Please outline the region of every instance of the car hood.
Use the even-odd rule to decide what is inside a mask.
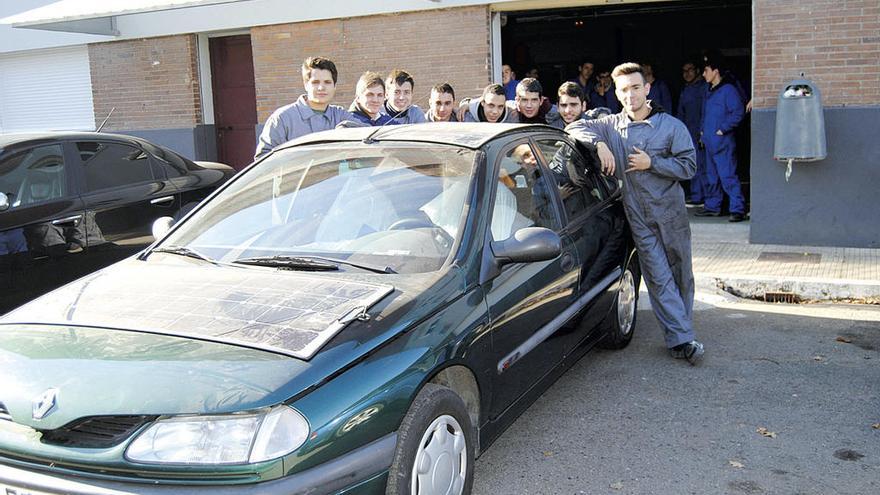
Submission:
[[[0,318],[0,365],[10,386],[0,392],[0,400],[18,422],[43,429],[61,426],[76,418],[107,415],[198,414],[223,413],[267,407],[289,399],[323,383],[462,293],[461,280],[457,270],[415,275],[355,275],[339,272],[312,274],[248,267],[217,266],[192,259],[155,253],[146,262],[131,258],[60,288]],[[58,410],[39,421],[32,418],[31,406],[48,389],[58,389]],[[360,314],[364,307],[371,318],[339,324],[338,316]],[[325,315],[301,320],[306,299],[312,312]],[[309,355],[295,355],[318,339],[322,343]],[[331,330],[316,331],[317,323],[336,326]]]
[[[172,336],[98,328],[46,325],[0,325],[0,366],[3,370],[3,386],[0,390],[0,408],[5,409],[14,422],[40,429],[55,429],[80,418],[96,416],[109,416],[218,413],[257,409],[286,400],[285,386],[307,363],[268,352]],[[55,405],[42,419],[34,413],[34,407],[49,390],[55,391]]]

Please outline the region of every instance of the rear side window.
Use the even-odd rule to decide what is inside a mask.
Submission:
[[[131,146],[118,143],[102,142],[76,142],[77,150],[85,168],[86,188],[89,192],[112,188],[121,187],[154,180],[148,155],[141,149]]]
[[[7,195],[11,208],[13,208],[55,200],[67,196],[67,186],[62,149],[61,145],[45,145],[15,153],[3,158],[0,162],[0,191]]]

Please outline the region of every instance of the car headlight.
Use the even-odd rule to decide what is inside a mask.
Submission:
[[[279,457],[291,452],[302,445],[308,437],[309,425],[305,418],[297,411],[287,406],[282,406],[260,413],[227,415],[174,417],[156,421],[137,437],[126,450],[126,458],[132,461],[148,463],[179,464],[237,464],[261,462]]]

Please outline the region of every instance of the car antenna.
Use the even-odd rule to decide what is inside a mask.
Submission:
[[[96,130],[95,132],[101,132],[104,126],[108,121],[111,116],[115,110],[115,107],[112,107],[107,116]]]

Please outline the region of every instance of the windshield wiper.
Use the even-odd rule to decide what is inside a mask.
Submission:
[[[174,254],[199,259],[214,264],[218,264],[218,262],[199,252],[191,248],[184,246],[173,246],[160,247],[152,250],[150,253],[155,253],[153,252]]]
[[[271,266],[295,270],[318,271],[327,271],[338,270],[340,264],[351,266],[377,273],[390,274],[398,273],[388,266],[381,267],[372,265],[351,262],[346,260],[310,255],[299,255],[295,256],[287,255],[270,256],[242,258],[232,262],[236,263],[263,266]]]

